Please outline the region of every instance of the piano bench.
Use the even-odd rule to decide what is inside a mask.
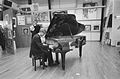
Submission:
[[[32,56],[32,64],[34,67],[35,72],[36,70],[36,62],[38,59],[40,63],[40,67],[41,65],[43,69],[45,68],[45,64],[43,56],[41,55],[42,56],[37,57],[39,56]]]

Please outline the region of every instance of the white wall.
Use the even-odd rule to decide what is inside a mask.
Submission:
[[[52,9],[56,9],[60,8],[60,1],[59,0],[55,0],[51,2],[51,7]]]
[[[86,25],[91,25],[91,31],[85,31],[79,34],[80,35],[85,35],[86,36],[86,40],[89,41],[99,41],[100,39],[100,31],[95,32],[97,31],[93,31],[93,26],[95,25],[99,25],[100,27],[101,22],[100,18],[101,20],[101,8],[98,8],[96,12],[96,16],[94,15],[90,15],[92,16],[90,17],[95,16],[95,18],[90,18],[93,19],[100,19],[97,21],[81,21],[84,20],[83,15],[83,9],[75,10],[69,10],[68,13],[73,14],[77,15],[76,16],[76,18],[78,22],[83,24]],[[77,7],[83,7],[83,2],[81,2],[78,0],[77,4],[78,2]],[[101,5],[101,1],[97,4],[100,6]]]
[[[60,8],[69,8],[77,6],[76,5],[76,0],[60,0]]]
[[[61,8],[61,9],[68,8],[76,8],[83,7],[83,5],[84,1],[82,0],[50,0],[52,1],[51,4],[52,9],[56,9]],[[86,36],[87,40],[95,40],[99,41],[100,36],[100,32],[83,32]],[[80,10],[68,10],[68,14],[75,14],[76,16],[76,20],[83,20],[83,9],[78,9]],[[77,21],[79,22],[86,25],[91,25],[91,27],[93,27],[95,25],[99,24],[100,26],[100,21]],[[44,1],[42,0],[42,2],[39,1],[40,4],[39,5],[40,9],[39,7],[39,12],[41,10],[48,9],[48,2],[46,0]],[[96,19],[100,19],[101,17],[101,9],[97,9],[96,18]],[[99,1],[98,5],[101,6],[101,1],[103,0],[99,0]],[[93,2],[98,2],[98,0],[93,0]],[[47,24],[42,23],[43,25],[43,26]],[[96,15],[92,15],[90,16],[94,16]],[[36,1],[37,0],[33,1],[36,2]],[[92,29],[94,28],[90,28]]]
[[[120,0],[112,0],[114,1],[113,4],[114,2],[113,9],[114,7],[113,12],[113,23],[111,35],[112,45],[115,45],[118,40],[120,41],[120,28],[119,30],[117,29],[120,25],[120,17],[119,19],[120,13],[120,9],[119,11],[120,7]]]
[[[78,21],[78,22],[83,24],[86,25],[91,25],[91,31],[85,31],[80,34],[82,34],[86,36],[86,40],[89,41],[99,41],[100,39],[100,31],[94,31],[93,28],[94,25],[99,25],[100,27],[101,21]]]
[[[100,32],[88,32],[84,31],[79,34],[76,35],[82,35],[86,36],[86,41],[99,41],[100,39]]]

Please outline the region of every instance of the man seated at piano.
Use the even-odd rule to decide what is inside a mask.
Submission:
[[[40,33],[35,34],[33,37],[31,44],[30,55],[33,55],[29,57],[33,58],[31,57],[33,56],[40,55],[42,52],[44,55],[44,59],[46,65],[47,63],[47,59],[48,61],[48,66],[53,66],[58,64],[54,63],[52,55],[52,51],[46,43],[45,45],[45,37],[44,37],[46,32],[44,28],[41,28],[39,32]]]

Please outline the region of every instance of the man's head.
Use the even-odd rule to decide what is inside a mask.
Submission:
[[[36,26],[38,22],[36,21],[34,21],[33,24],[33,26]]]
[[[41,28],[38,34],[41,36],[44,36],[46,34],[46,30],[43,28]]]

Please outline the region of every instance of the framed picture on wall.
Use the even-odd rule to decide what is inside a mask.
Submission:
[[[49,20],[49,13],[47,12],[41,12],[40,15],[40,21],[43,22],[48,22]]]
[[[91,31],[91,25],[85,25],[85,31]]]
[[[92,31],[100,31],[100,25],[93,25]]]
[[[49,22],[50,21],[49,18],[49,13],[47,12],[38,12],[40,13],[36,12],[34,12],[32,13],[33,17],[33,21],[44,22]]]
[[[120,47],[120,41],[116,41],[116,47]]]
[[[12,25],[15,29],[16,25],[16,18],[14,16],[12,19]]]
[[[8,39],[12,39],[12,30],[8,30]]]
[[[83,9],[83,19],[96,19],[97,9],[98,8],[94,8],[90,9]],[[98,6],[98,3],[97,2],[93,3],[89,2],[90,3],[83,3],[83,7],[91,7]]]
[[[17,16],[18,24],[19,25],[25,25],[25,16]]]
[[[29,35],[30,29],[29,31],[29,27],[22,27],[22,35]]]
[[[32,24],[32,19],[31,15],[27,16],[26,17],[26,23],[28,24]]]

